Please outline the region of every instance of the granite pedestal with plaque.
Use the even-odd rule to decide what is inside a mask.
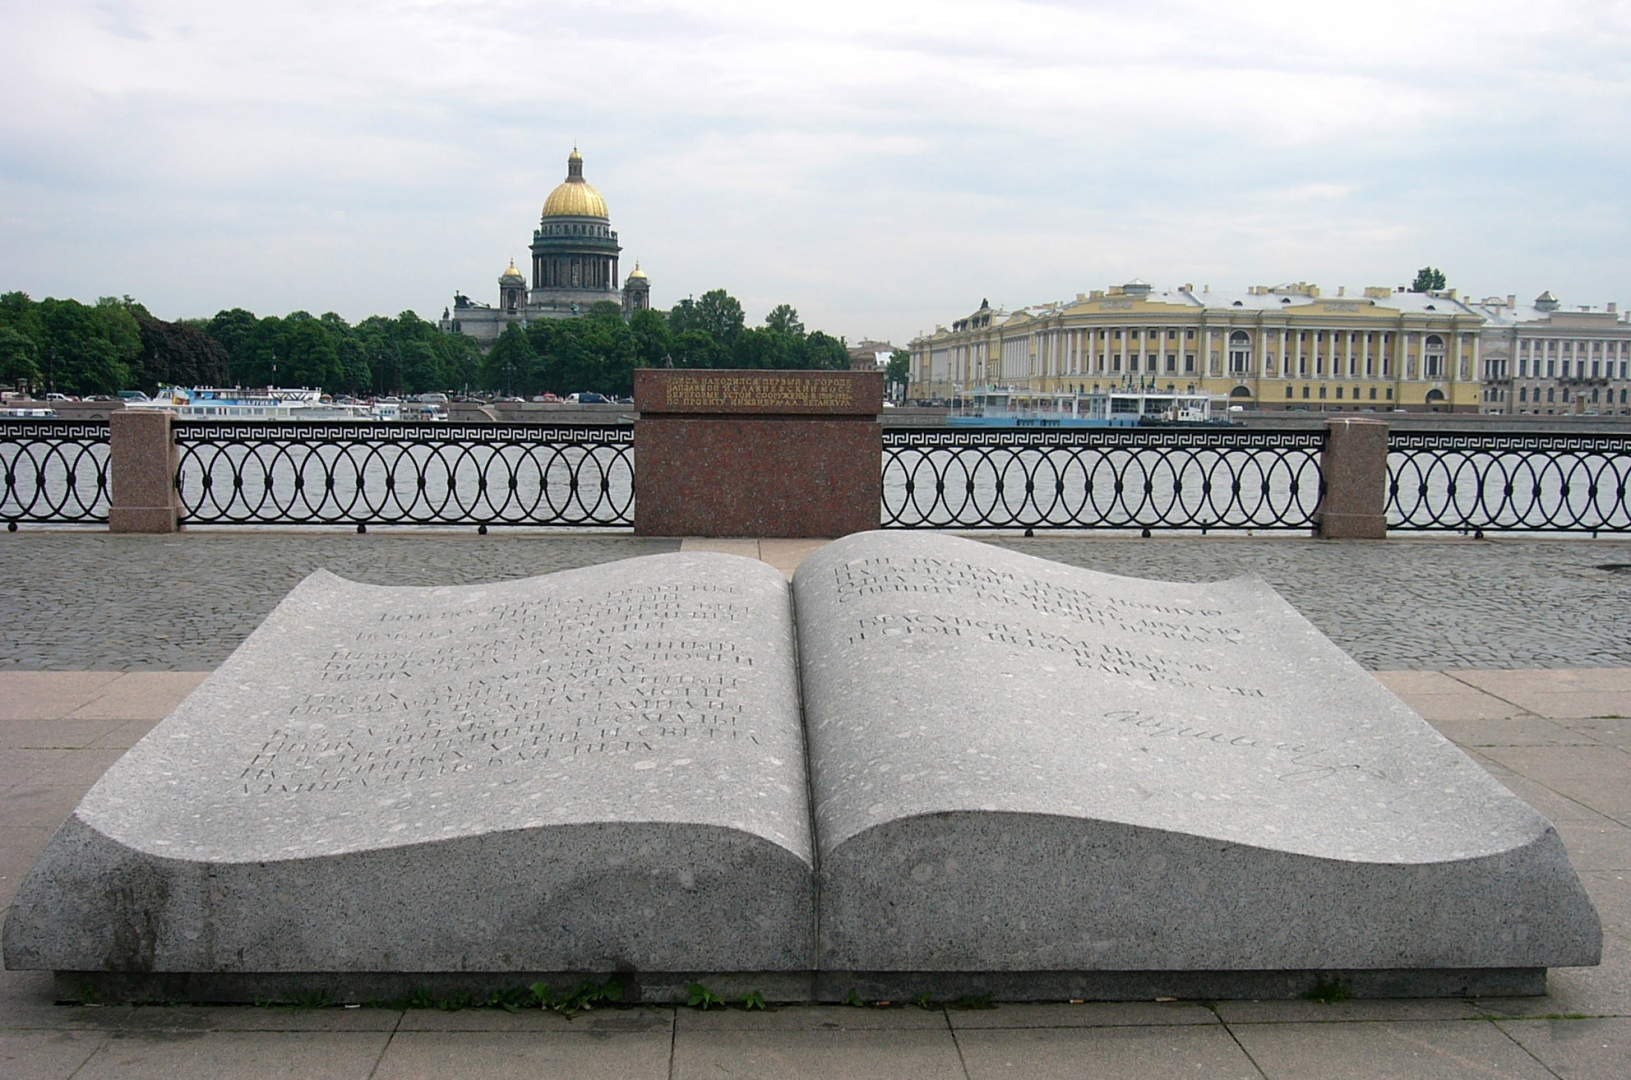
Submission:
[[[1601,925],[1553,827],[1385,689],[1258,579],[1198,585],[1117,578],[941,535],[873,532],[830,543],[801,564],[791,586],[761,562],[705,552],[660,555],[483,587],[393,588],[354,584],[320,571],[298,586],[234,654],[91,789],[21,885],[3,932],[6,967],[56,970],[64,996],[258,1001],[321,994],[357,1001],[616,977],[634,1000],[675,1000],[692,981],[734,998],[756,989],[771,999],[1049,998],[1292,997],[1335,983],[1356,996],[1540,993],[1548,967],[1598,963]]]
[[[878,527],[880,518],[882,438],[880,421],[883,379],[880,372],[719,370],[652,370],[635,372],[636,533],[642,535],[728,537],[835,537]]]

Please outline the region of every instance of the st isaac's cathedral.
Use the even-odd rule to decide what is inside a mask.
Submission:
[[[584,179],[582,156],[574,149],[568,159],[568,176],[545,200],[539,225],[532,236],[531,283],[512,261],[498,280],[499,303],[493,307],[456,292],[452,309],[444,309],[441,330],[473,336],[484,348],[491,345],[511,322],[524,324],[541,318],[570,318],[586,313],[595,302],[619,302],[625,319],[649,307],[650,287],[646,275],[637,266],[619,286],[619,245],[617,232],[610,227],[607,205],[602,195]]]

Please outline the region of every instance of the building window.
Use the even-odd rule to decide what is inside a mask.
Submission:
[[[1185,340],[1195,340],[1195,330],[1191,328],[1192,329],[1186,329],[1185,334]]]
[[[1293,387],[1289,385],[1286,388],[1286,398],[1289,399],[1293,397]]]
[[[1166,372],[1175,374],[1177,371],[1177,353],[1168,353],[1166,357]]]
[[[1423,353],[1423,377],[1430,379],[1439,379],[1444,377],[1445,363],[1445,348],[1443,338],[1436,334],[1427,336],[1424,342]]]
[[[1320,399],[1325,399],[1327,395],[1327,387],[1323,384],[1319,386],[1319,393],[1318,395]]]
[[[1547,389],[1547,402],[1550,403],[1554,402],[1555,398],[1555,388],[1549,387]]]
[[[1195,354],[1192,352],[1185,352],[1184,371],[1187,374],[1195,374]]]
[[[1377,388],[1373,386],[1369,390],[1369,400],[1377,400]]]
[[[1385,389],[1385,397],[1388,401],[1393,399],[1393,389],[1390,387]]]
[[[1310,387],[1307,385],[1303,385],[1301,395],[1303,399],[1308,399],[1310,396]]]
[[[1229,347],[1230,369],[1230,374],[1247,374],[1250,369],[1250,338],[1244,331],[1236,331],[1231,334]]]
[[[1527,387],[1520,387],[1519,400],[1521,402],[1527,402]]]
[[[1344,388],[1339,384],[1335,389],[1335,397],[1340,400],[1344,395]]]

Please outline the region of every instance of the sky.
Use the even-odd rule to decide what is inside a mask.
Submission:
[[[774,304],[793,303],[811,329],[902,344],[989,301],[1013,309],[1131,280],[1228,290],[1300,280],[1335,288],[1406,284],[1421,265],[1440,266],[1462,294],[1534,296],[1548,287],[1568,305],[1631,301],[1631,2],[1441,2],[1019,3],[1006,0],[560,3],[499,0],[295,2],[0,0],[0,290],[79,298],[131,294],[162,318],[208,316],[221,309],[438,316],[456,289],[491,303],[510,257],[524,267],[542,204],[576,144],[621,236],[624,273],[639,260],[659,307],[723,286],[757,323]]]

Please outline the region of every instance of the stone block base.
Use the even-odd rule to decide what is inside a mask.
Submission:
[[[882,441],[880,424],[874,420],[818,418],[689,418],[658,416],[636,422],[635,450],[637,487],[635,526],[636,535],[719,537],[835,537],[878,528],[880,521]]]
[[[1166,996],[1182,1000],[1288,1000],[1333,993],[1356,998],[1507,997],[1543,995],[1546,989],[1545,968],[1499,968],[1495,969],[1406,969],[1315,971],[817,972],[674,973],[492,972],[193,973],[55,972],[57,1000],[108,1004],[155,1001],[208,1004],[333,1002],[385,1004],[404,1001],[423,993],[438,1001],[465,996],[478,1000],[545,982],[557,993],[575,989],[586,980],[621,984],[624,1004],[684,1004],[690,983],[701,983],[733,1005],[755,990],[771,1003],[840,1003],[854,993],[864,1001],[910,1002],[926,994],[934,1001],[1147,1001]]]
[[[172,506],[142,507],[112,506],[109,512],[109,530],[114,533],[173,533],[179,530],[177,509]]]
[[[1322,512],[1319,516],[1318,536],[1325,539],[1385,539],[1387,532],[1386,517],[1378,514],[1355,514]]]

